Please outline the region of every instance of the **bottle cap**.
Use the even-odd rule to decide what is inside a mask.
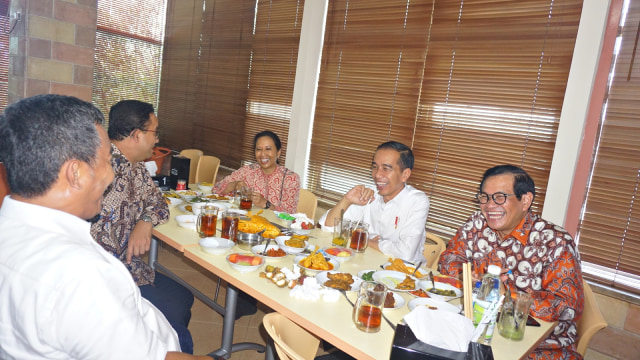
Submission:
[[[488,268],[488,273],[495,276],[499,276],[501,271],[501,269],[499,266],[495,265],[489,265]]]

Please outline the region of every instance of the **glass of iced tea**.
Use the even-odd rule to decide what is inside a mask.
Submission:
[[[239,208],[243,210],[250,210],[252,207],[252,196],[253,192],[252,188],[247,186],[248,187],[243,187],[241,190],[241,195]]]
[[[351,231],[351,235],[350,248],[357,252],[364,252],[368,245],[368,231],[369,225],[366,223],[353,224]]]
[[[222,218],[222,226],[221,237],[224,238],[229,239],[235,242],[237,241],[236,238],[238,228],[239,218],[239,214],[237,211],[229,210],[224,213],[224,215]]]
[[[388,289],[385,285],[367,281],[368,282],[363,282],[359,290],[359,294],[355,304],[352,316],[353,321],[357,328],[365,332],[376,332],[380,330],[382,319],[382,312],[386,295]]]
[[[217,219],[219,208],[212,205],[205,205],[202,206],[198,215],[197,220],[196,228],[198,230],[200,237],[211,237],[215,236]]]

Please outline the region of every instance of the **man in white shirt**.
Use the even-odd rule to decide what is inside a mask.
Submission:
[[[323,229],[330,231],[334,224],[334,219],[340,217],[341,211],[345,211],[344,218],[369,224],[369,246],[391,256],[413,262],[424,261],[423,248],[425,237],[425,228],[429,205],[429,199],[425,194],[406,183],[410,176],[413,168],[414,158],[412,151],[408,146],[398,142],[391,141],[379,145],[374,154],[371,165],[372,177],[376,186],[377,192],[362,185],[357,185],[345,194],[341,200],[320,219]]]
[[[103,115],[91,104],[72,97],[56,95],[41,95],[22,100],[8,107],[0,120],[0,157],[5,163],[11,194],[5,198],[0,211],[0,359],[212,359],[205,356],[197,357],[181,353],[177,336],[162,313],[144,299],[122,263],[102,249],[90,236],[88,219],[97,214],[102,207],[102,195],[113,179],[110,144],[106,132],[102,127]]]

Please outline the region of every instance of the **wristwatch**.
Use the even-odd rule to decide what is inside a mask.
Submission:
[[[145,222],[152,223],[152,221],[153,221],[151,217],[147,215],[143,215],[140,217],[140,221],[141,220]]]
[[[270,208],[272,204],[267,200],[266,202],[265,209],[269,209]]]

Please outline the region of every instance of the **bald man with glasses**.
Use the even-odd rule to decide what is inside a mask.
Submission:
[[[502,279],[512,292],[519,291],[530,293],[534,301],[531,310],[531,315],[546,321],[558,321],[558,325],[550,335],[529,355],[529,359],[581,359],[576,350],[576,320],[581,316],[584,306],[584,294],[579,255],[574,240],[565,229],[541,218],[530,210],[535,196],[535,186],[532,178],[521,168],[511,165],[500,165],[487,170],[484,174],[476,196],[481,210],[476,212],[459,229],[440,258],[441,273],[458,277],[461,273],[463,263],[471,262],[476,276],[483,276],[490,264],[501,266],[503,274]]]

